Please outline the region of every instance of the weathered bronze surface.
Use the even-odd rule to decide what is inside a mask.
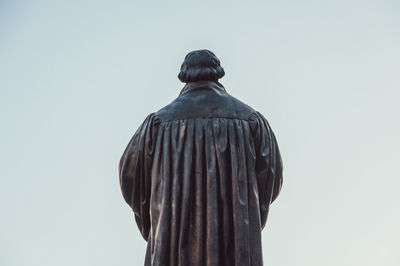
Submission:
[[[266,223],[270,204],[277,198],[282,185],[282,163],[276,139],[266,119],[252,108],[231,96],[217,80],[225,74],[219,61],[208,49],[190,52],[186,57],[178,77],[186,84],[178,97],[170,104],[155,113],[150,114],[133,136],[121,158],[119,167],[121,188],[124,198],[133,210],[136,221],[143,237],[148,243],[145,265],[166,266],[262,266],[261,231]]]

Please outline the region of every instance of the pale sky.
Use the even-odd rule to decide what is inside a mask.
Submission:
[[[143,265],[146,245],[135,224],[132,212],[120,193],[117,166],[121,155],[130,138],[146,116],[171,102],[178,94],[183,85],[177,78],[180,65],[188,51],[205,48],[213,51],[220,59],[227,75],[221,81],[229,92],[266,116],[277,136],[284,163],[284,184],[280,196],[272,206],[267,227],[262,233],[264,266],[400,266],[400,195],[399,153],[400,145],[400,2],[394,0],[290,1],[106,1],[0,1],[0,162],[0,266],[78,266]]]

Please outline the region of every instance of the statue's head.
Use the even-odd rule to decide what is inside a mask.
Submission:
[[[225,75],[224,69],[220,65],[220,60],[216,57],[214,53],[208,50],[205,49],[193,51],[187,54],[181,66],[180,74],[179,72],[178,76],[179,80],[185,83],[199,81],[217,81]]]

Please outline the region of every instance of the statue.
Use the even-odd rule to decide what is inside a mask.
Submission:
[[[143,237],[148,242],[145,261],[145,266],[262,266],[261,231],[266,223],[270,205],[277,197],[282,187],[282,162],[276,139],[266,119],[258,112],[227,93],[224,87],[218,81],[225,74],[219,60],[211,51],[205,50],[191,51],[185,58],[178,77],[185,85],[178,96],[174,101],[157,112],[149,115],[133,136],[122,156],[119,166],[119,175],[122,193],[125,200],[133,210],[136,222]]]

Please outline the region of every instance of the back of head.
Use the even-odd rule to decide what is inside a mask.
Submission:
[[[224,69],[220,65],[220,60],[216,57],[214,53],[208,50],[205,49],[193,51],[187,54],[181,66],[181,70],[177,77],[184,83],[199,81],[217,81],[225,75]]]

